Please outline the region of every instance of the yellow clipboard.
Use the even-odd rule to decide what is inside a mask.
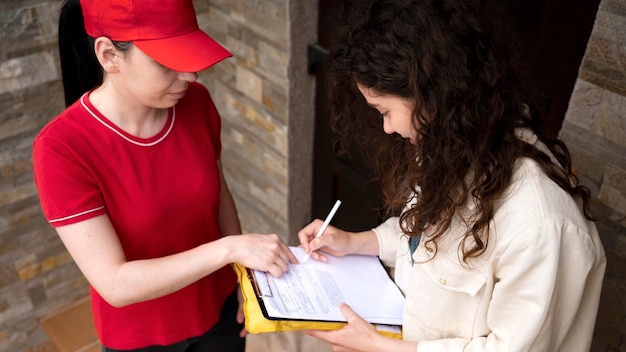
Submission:
[[[238,263],[234,263],[233,267],[239,279],[240,287],[244,300],[243,307],[245,318],[245,326],[248,332],[255,334],[273,332],[281,332],[303,330],[337,330],[342,328],[347,324],[343,322],[334,322],[295,320],[269,319],[264,315],[262,307],[262,298],[256,285],[252,274],[246,267]],[[379,333],[386,336],[398,339],[402,339],[402,334],[397,332],[378,329]]]

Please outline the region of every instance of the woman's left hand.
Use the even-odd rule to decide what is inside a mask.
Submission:
[[[343,316],[346,318],[347,324],[343,329],[327,331],[321,330],[304,330],[303,333],[323,340],[330,343],[334,352],[355,351],[361,352],[370,351],[380,351],[379,345],[384,337],[377,332],[376,328],[358,315],[346,304],[341,304],[339,308]]]
[[[239,304],[237,313],[236,320],[239,324],[244,324],[245,321],[245,317],[243,309],[244,303],[243,295],[241,290],[239,286],[237,288],[237,296]],[[248,332],[245,327],[240,331],[240,337],[244,337],[247,336]]]

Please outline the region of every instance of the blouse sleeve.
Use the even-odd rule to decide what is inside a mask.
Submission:
[[[402,235],[402,232],[399,225],[399,217],[391,217],[380,225],[373,229],[377,237],[379,248],[379,256],[385,265],[390,266],[395,266],[397,250],[400,239]]]

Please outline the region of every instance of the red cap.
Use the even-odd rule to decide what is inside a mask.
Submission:
[[[176,71],[185,72],[199,72],[228,57],[233,55],[198,27],[195,10],[191,0],[80,0],[84,19],[86,32],[92,37],[96,38],[104,36],[114,41],[125,42],[131,41],[146,54],[162,65]]]

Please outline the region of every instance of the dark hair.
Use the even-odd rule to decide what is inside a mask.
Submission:
[[[463,260],[481,255],[487,249],[489,222],[493,218],[495,204],[511,181],[516,160],[522,157],[532,158],[551,179],[570,194],[583,200],[585,216],[592,219],[589,209],[589,189],[580,185],[572,172],[570,155],[564,143],[556,139],[549,139],[539,128],[539,111],[531,93],[514,64],[515,60],[508,49],[495,41],[488,23],[479,17],[480,9],[466,0],[374,0],[364,17],[347,31],[341,43],[332,51],[329,74],[329,88],[333,127],[339,139],[339,149],[344,150],[358,143],[365,148],[364,154],[370,156],[377,176],[382,184],[385,203],[390,212],[395,212],[405,207],[407,194],[418,194],[417,203],[401,215],[402,230],[409,236],[416,236],[426,227],[434,230],[425,243],[436,253],[438,240],[449,227],[456,211],[473,196],[477,202],[476,213],[469,219],[468,228],[461,246]],[[365,102],[356,86],[357,82],[381,93],[406,98],[414,102],[413,123],[418,135],[416,145],[411,145],[396,135],[389,136],[381,132],[381,121],[354,114],[355,101]],[[514,131],[518,128],[531,128],[559,162],[554,164],[549,155],[516,137]]]
[[[103,76],[103,72],[94,52],[94,39],[86,33],[80,0],[66,0],[61,9],[59,20],[58,40],[62,75],[66,106],[70,105],[80,98],[84,93],[102,84]],[[118,50],[125,51],[132,45],[132,42],[119,42],[113,41],[113,43]]]

